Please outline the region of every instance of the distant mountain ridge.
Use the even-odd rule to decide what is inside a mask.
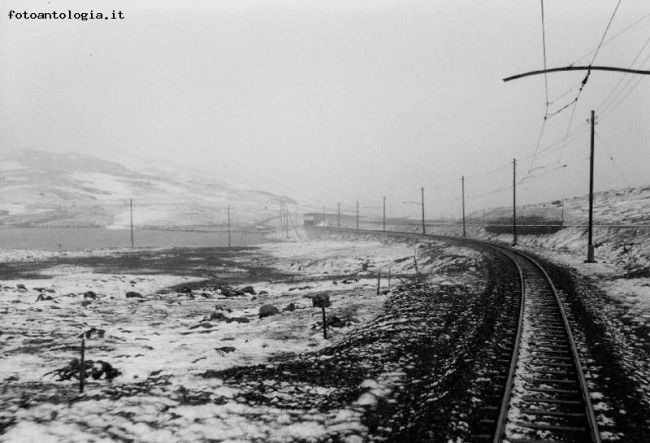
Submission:
[[[263,225],[279,217],[280,202],[289,207],[297,205],[296,201],[288,197],[251,189],[219,178],[203,171],[177,170],[163,170],[141,165],[134,166],[80,154],[24,150],[5,153],[0,161],[0,225],[6,227],[94,227],[125,228],[130,225],[130,200],[133,200],[134,225],[139,228],[188,229],[221,229],[227,222],[227,206],[231,205],[231,218],[233,225],[242,226]]]

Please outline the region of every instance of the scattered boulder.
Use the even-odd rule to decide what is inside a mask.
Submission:
[[[276,315],[280,312],[277,307],[273,306],[274,305],[266,304],[268,305],[263,305],[259,310],[259,317],[262,318],[270,316]]]
[[[262,296],[267,296],[269,295],[268,291],[263,290],[261,291],[260,291],[258,295],[261,297]]]
[[[214,312],[210,315],[209,319],[211,320],[226,321],[228,320],[228,317],[224,314],[221,312]]]
[[[49,296],[44,296],[42,293],[38,295],[37,302],[42,301],[49,301],[53,300],[53,297],[48,295]]]
[[[251,321],[246,317],[233,317],[228,320],[228,322],[229,322],[233,321],[239,323],[248,323]]]
[[[97,294],[93,291],[88,291],[83,294],[84,299],[93,299],[93,300],[97,298]],[[128,298],[128,295],[127,296]]]
[[[233,352],[237,349],[235,347],[229,346],[223,346],[225,347],[215,348],[215,350],[220,351],[227,353]]]
[[[190,287],[186,286],[187,287],[183,287],[179,292],[188,294],[191,293],[192,293],[192,289]]]
[[[139,293],[134,291],[130,291],[126,293],[126,298],[143,298],[143,296]]]
[[[247,294],[256,295],[256,293],[253,287],[254,286],[247,286],[241,289],[240,288],[240,292]]]
[[[295,303],[292,302],[283,309],[283,311],[287,311],[291,312],[295,311],[296,308]]]
[[[225,296],[226,297],[241,296],[246,295],[241,291],[237,290],[227,287],[222,287],[221,290],[221,295]]]
[[[95,380],[102,378],[110,380],[122,374],[121,372],[108,363],[100,360],[97,361],[89,360],[84,361],[84,378],[92,377]],[[69,380],[73,378],[79,379],[81,374],[81,364],[79,360],[75,358],[66,366],[44,374],[44,376],[54,374],[59,377],[58,381]]]
[[[346,326],[347,322],[336,316],[332,316],[327,319],[327,325],[331,327],[341,328]]]
[[[301,290],[305,290],[312,289],[312,286],[306,285],[308,286],[297,287],[293,287],[288,289],[288,291]]]
[[[20,290],[25,290],[27,289],[24,284],[18,284],[17,283],[16,288]]]

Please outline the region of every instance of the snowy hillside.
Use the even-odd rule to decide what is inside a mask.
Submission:
[[[650,276],[650,186],[645,187],[603,191],[594,194],[594,233],[595,259],[602,263],[608,263],[619,266],[624,269],[628,277]],[[547,235],[518,235],[518,244],[584,258],[587,253],[588,195],[569,199],[542,204],[517,207],[518,224],[523,219],[537,218],[541,220],[563,221],[564,228],[553,234]],[[486,213],[484,221],[488,224],[512,219],[512,208],[501,208]],[[511,241],[512,237],[509,233],[493,237],[503,241]],[[482,214],[475,213],[471,215],[474,222],[481,220]],[[482,231],[480,236],[489,236],[489,233]]]
[[[134,225],[140,228],[159,228],[218,229],[227,223],[227,206],[232,205],[232,224],[239,226],[259,224],[279,216],[281,199],[290,209],[297,204],[292,199],[262,191],[257,191],[220,179],[217,172],[212,176],[203,172],[155,168],[145,165],[127,165],[78,154],[65,154],[23,150],[6,153],[0,163],[0,224],[4,226],[29,227],[102,227],[117,228],[130,226],[130,199],[133,199]]]

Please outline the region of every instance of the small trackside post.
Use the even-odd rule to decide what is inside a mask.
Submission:
[[[85,366],[85,339],[82,333],[81,341],[80,358],[79,381],[79,392],[82,393],[84,392]]]

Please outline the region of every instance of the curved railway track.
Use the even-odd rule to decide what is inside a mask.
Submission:
[[[475,435],[477,441],[491,441],[495,443],[542,443],[577,442],[600,443],[601,439],[582,364],[566,313],[558,293],[546,271],[538,262],[519,251],[477,240],[456,238],[454,240],[477,244],[497,251],[507,256],[517,268],[520,276],[520,299],[513,301],[514,311],[518,317],[512,331],[508,331],[509,341],[504,347],[504,354],[501,359],[505,376],[494,404],[501,405],[486,408],[486,418],[481,420],[483,429],[480,435]],[[385,234],[398,234],[402,236],[423,238],[423,234],[384,231]],[[354,232],[379,233],[376,231],[361,231],[349,229]]]
[[[522,282],[519,327],[512,344],[513,353],[501,407],[494,434],[493,442],[528,443],[557,442],[583,442],[600,443],[600,436],[583,369],[566,313],[552,281],[539,263],[523,254],[506,248],[497,248],[512,260],[519,270]]]

